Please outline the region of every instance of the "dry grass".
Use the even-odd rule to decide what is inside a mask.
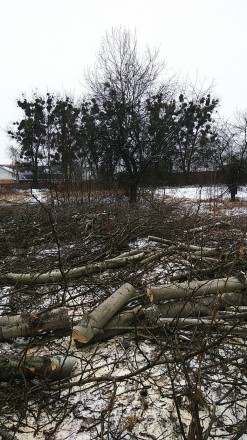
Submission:
[[[1,190],[0,195],[0,203],[19,203],[24,202],[28,199],[29,199],[31,195],[30,191],[14,190]]]

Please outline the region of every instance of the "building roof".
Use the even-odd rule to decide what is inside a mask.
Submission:
[[[0,180],[1,184],[8,183],[12,183],[10,182],[16,181],[16,171],[12,169],[7,166],[3,165],[0,165]]]

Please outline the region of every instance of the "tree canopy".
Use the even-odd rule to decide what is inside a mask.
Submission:
[[[92,176],[110,184],[118,179],[122,181],[128,193],[130,202],[136,202],[138,185],[153,173],[163,177],[172,172],[188,173],[201,169],[207,169],[211,166],[223,167],[232,161],[232,156],[224,141],[226,135],[215,121],[215,116],[219,103],[210,90],[195,90],[191,92],[174,78],[167,75],[165,64],[159,61],[158,51],[152,51],[148,48],[141,52],[138,47],[136,35],[122,28],[115,28],[103,38],[94,68],[86,73],[88,92],[77,100],[68,95],[60,96],[54,93],[40,94],[36,92],[28,99],[24,94],[16,101],[23,113],[22,118],[13,124],[7,133],[19,144],[21,160],[29,165],[33,171],[34,181],[37,181],[40,167],[51,169],[56,165],[62,173],[67,190],[83,167],[89,168]],[[235,157],[240,155],[242,167],[246,151],[246,121],[243,116],[231,128],[231,145],[234,144]]]

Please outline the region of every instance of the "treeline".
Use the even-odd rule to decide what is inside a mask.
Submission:
[[[243,114],[239,115],[238,120],[230,125],[220,121],[217,112],[219,101],[212,94],[210,90],[204,91],[180,85],[174,78],[162,79],[164,65],[158,61],[158,53],[147,49],[144,54],[139,54],[136,37],[120,27],[104,37],[94,70],[87,73],[88,94],[77,101],[71,96],[60,96],[55,93],[40,94],[36,92],[29,99],[23,94],[16,104],[22,111],[22,118],[13,124],[8,133],[18,147],[13,147],[12,152],[19,155],[20,162],[25,163],[32,170],[34,183],[38,180],[39,169],[45,169],[50,178],[55,170],[62,173],[65,189],[69,190],[74,181],[83,177],[83,170],[87,169],[92,177],[101,181],[109,186],[118,181],[127,188],[130,202],[136,202],[138,185],[156,182],[167,182],[175,172],[189,176],[191,172],[201,170],[220,171],[234,200],[241,177],[245,172],[247,115]]]

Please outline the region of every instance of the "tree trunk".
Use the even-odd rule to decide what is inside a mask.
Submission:
[[[237,191],[237,187],[235,187],[231,186],[230,188],[230,192],[231,202],[235,202],[236,200]]]
[[[240,282],[238,278],[232,277],[214,280],[198,281],[188,282],[184,282],[179,284],[173,283],[161,286],[154,286],[147,290],[147,296],[151,302],[156,303],[170,299],[188,298],[192,298],[198,296],[214,294],[228,292],[241,291],[245,289],[245,285],[244,282]]]
[[[55,331],[61,329],[66,330],[70,330],[70,323],[68,315],[68,309],[63,307],[49,311],[42,313],[32,314],[24,316],[0,316],[0,340],[2,341],[9,340],[13,338],[31,336],[35,336],[35,335],[53,330]]]
[[[98,334],[103,333],[103,328],[108,321],[124,306],[134,297],[137,296],[137,292],[132,285],[127,283],[123,285],[101,304],[91,313],[83,318],[79,324],[73,328],[73,332],[72,335],[78,346],[79,344],[85,344],[91,340],[94,336]]]
[[[137,202],[137,196],[138,186],[136,181],[129,180],[129,203],[132,204]]]
[[[0,356],[0,381],[5,382],[15,379],[23,381],[26,380],[31,380],[35,378],[57,380],[69,377],[76,362],[75,358],[71,357],[49,356],[24,356],[14,359],[7,357]]]

